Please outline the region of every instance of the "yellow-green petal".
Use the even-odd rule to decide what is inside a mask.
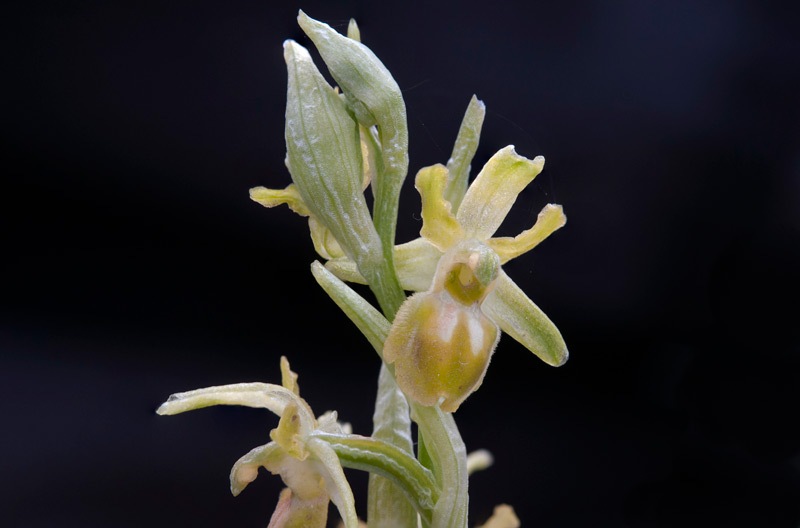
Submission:
[[[566,219],[561,205],[553,204],[547,204],[538,215],[535,225],[514,237],[507,237],[491,238],[487,243],[498,255],[502,264],[531,250],[554,232],[565,225]]]
[[[284,189],[269,189],[262,186],[251,188],[249,192],[250,199],[265,207],[269,208],[285,204],[294,212],[302,216],[309,216],[310,213],[297,188],[294,184],[291,184]]]
[[[420,170],[416,177],[415,186],[421,196],[423,225],[420,234],[432,244],[442,251],[446,250],[464,237],[464,232],[456,217],[452,212],[450,203],[446,201],[443,194],[448,178],[448,170],[444,165],[438,164]]]
[[[544,159],[541,155],[531,160],[517,154],[512,144],[497,152],[486,164],[470,186],[458,210],[456,217],[463,228],[466,237],[485,240],[492,236],[500,226],[521,191],[543,170]]]
[[[482,305],[483,312],[499,326],[503,331],[522,344],[546,363],[552,366],[561,366],[568,360],[568,350],[560,332],[554,324],[501,269],[495,282],[495,286]]]

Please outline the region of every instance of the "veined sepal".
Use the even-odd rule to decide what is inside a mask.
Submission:
[[[477,150],[486,110],[483,102],[473,94],[461,123],[451,156],[447,163],[448,179],[444,193],[444,197],[451,205],[454,214],[458,209],[467,189],[472,160]]]

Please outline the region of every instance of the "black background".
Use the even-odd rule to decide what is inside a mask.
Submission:
[[[0,300],[0,524],[18,527],[266,526],[281,485],[279,479],[264,474],[235,500],[227,491],[228,468],[244,452],[265,442],[277,419],[265,411],[220,407],[165,419],[153,411],[171,392],[241,381],[279,381],[279,355],[289,356],[305,397],[318,413],[334,408],[361,433],[369,433],[378,358],[311,278],[307,266],[315,258],[304,221],[284,208],[267,211],[247,199],[250,186],[286,186],[283,134],[286,77],[281,44],[288,37],[312,48],[294,21],[299,8],[344,32],[350,16],[359,20],[364,40],[391,70],[405,95],[409,118],[411,175],[424,166],[447,160],[463,111],[474,92],[488,105],[477,167],[507,143],[526,156],[545,155],[547,168],[521,197],[501,234],[513,234],[530,225],[545,202],[563,203],[569,224],[532,252],[505,268],[560,327],[572,354],[567,366],[549,368],[507,337],[503,339],[482,388],[455,414],[469,450],[485,447],[496,453],[496,466],[471,478],[471,525],[482,522],[501,501],[514,505],[525,527],[799,526],[800,520],[798,277],[800,266],[800,39],[798,10],[786,4],[753,1],[487,2],[314,2],[64,2],[56,6],[31,3],[4,16],[3,112],[2,281]],[[420,229],[419,200],[409,181],[402,198],[398,240],[411,240]],[[364,475],[349,471],[364,515]]]

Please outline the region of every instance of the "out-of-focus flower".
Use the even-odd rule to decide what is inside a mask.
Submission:
[[[502,504],[495,507],[493,514],[487,521],[486,523],[477,528],[519,528],[521,524],[512,507],[506,504]]]

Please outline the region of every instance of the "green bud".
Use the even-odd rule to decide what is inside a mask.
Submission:
[[[314,64],[307,50],[295,42],[288,39],[284,44],[284,54],[288,71],[288,85],[285,134],[288,166],[293,180],[304,202],[313,215],[331,231],[347,255],[362,267],[367,259],[380,260],[381,248],[362,190],[363,178],[360,137],[358,123],[352,118],[340,96],[325,80]]]
[[[400,89],[390,72],[368,47],[356,40],[340,34],[328,25],[308,17],[304,12],[300,11],[298,18],[299,25],[314,43],[334,78],[348,97],[360,103],[355,109],[360,121],[363,116],[365,126],[377,124],[381,137],[384,155],[407,168],[408,163],[407,152],[408,139],[405,106]]]
[[[367,127],[376,126],[379,139],[383,170],[377,174],[374,183],[375,200],[373,214],[375,225],[383,245],[384,259],[391,265],[398,205],[400,191],[408,169],[408,134],[405,105],[400,89],[390,72],[368,47],[353,38],[340,34],[328,25],[308,17],[304,12],[300,11],[298,18],[299,25],[314,43],[333,77],[344,92],[348,105],[361,124]],[[351,35],[356,36],[356,31],[349,31]]]

